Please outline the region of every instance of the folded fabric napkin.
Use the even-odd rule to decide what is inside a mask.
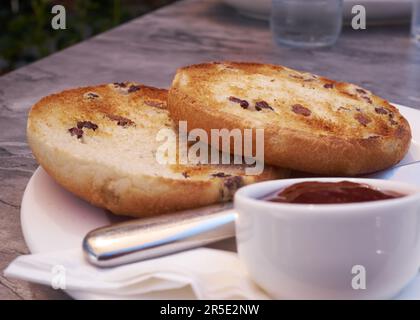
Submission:
[[[98,268],[91,265],[84,259],[81,249],[25,255],[19,257],[12,262],[4,272],[5,276],[12,277],[64,289],[76,297],[111,299],[268,299],[267,295],[252,282],[236,253],[206,248],[200,248],[151,260],[135,263],[113,268]]]
[[[25,255],[16,258],[7,268],[4,272],[4,276],[17,278],[54,287],[64,289],[73,297],[87,299],[270,299],[263,291],[253,283],[236,253],[208,248],[200,248],[159,258],[112,268],[97,268],[89,264],[84,258],[81,249]],[[420,299],[420,274],[394,299]]]

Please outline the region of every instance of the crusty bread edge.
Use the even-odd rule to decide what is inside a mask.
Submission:
[[[60,97],[60,92],[42,99],[32,107],[29,113],[27,125],[27,141],[37,161],[54,180],[64,188],[77,196],[94,205],[109,210],[115,214],[136,217],[143,217],[150,216],[208,205],[220,202],[224,199],[220,192],[223,187],[223,179],[217,178],[206,180],[182,180],[139,174],[132,176],[126,174],[115,168],[101,164],[91,163],[84,158],[55,147],[43,139],[32,122],[33,112],[52,99]],[[259,176],[244,176],[244,184],[271,179],[280,178],[287,176],[287,170],[276,170],[271,168]],[[112,186],[114,185],[121,185],[117,191]],[[86,87],[70,90],[86,90]],[[98,87],[87,87],[92,91]]]
[[[354,176],[379,171],[392,166],[401,161],[409,149],[411,138],[411,132],[407,120],[401,116],[400,121],[404,123],[400,127],[398,139],[398,147],[394,147],[390,153],[385,153],[382,148],[382,144],[370,139],[349,139],[327,136],[319,137],[288,129],[281,132],[271,127],[265,128],[265,136],[264,143],[265,147],[264,160],[269,164],[317,174]],[[185,70],[207,64],[201,64],[196,66],[189,66],[178,70],[168,94],[168,108],[173,120],[177,122],[185,119],[188,124],[188,131],[199,127],[209,133],[211,129],[218,128],[213,125],[223,123],[226,129],[231,130],[237,128],[238,119],[233,115],[218,114],[208,106],[202,105],[195,101],[177,86],[177,77]],[[279,144],[287,147],[289,151],[288,155],[283,156],[278,151]],[[360,154],[365,154],[363,161],[359,158],[357,163],[354,159]],[[257,63],[243,63],[247,66],[261,65]],[[398,110],[393,106],[383,100],[391,109]],[[385,144],[386,137],[380,137]],[[339,83],[335,81],[326,79],[330,82]],[[252,123],[248,126],[252,129]]]

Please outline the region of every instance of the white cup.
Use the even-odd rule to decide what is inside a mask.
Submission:
[[[278,299],[386,299],[394,296],[415,277],[420,266],[420,189],[414,186],[393,181],[369,179],[337,178],[311,178],[309,179],[291,179],[263,182],[241,188],[235,195],[235,208],[238,214],[236,229],[239,257],[245,263],[251,278],[272,297]],[[367,184],[379,189],[399,192],[407,196],[393,199],[349,204],[324,204],[318,205],[279,203],[260,200],[261,198],[295,183],[307,181],[320,181],[335,182],[343,180]]]

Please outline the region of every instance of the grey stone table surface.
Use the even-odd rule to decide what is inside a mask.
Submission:
[[[409,41],[409,25],[381,27],[371,27],[366,30],[356,31],[345,27],[336,47],[314,50],[301,50],[278,47],[273,43],[267,22],[248,19],[240,16],[217,0],[184,0],[139,18],[117,28],[0,77],[0,289],[0,299],[58,299],[69,298],[65,293],[46,287],[4,278],[2,271],[16,256],[28,253],[21,231],[19,214],[22,194],[28,181],[37,165],[26,143],[25,131],[27,112],[31,105],[43,96],[69,87],[128,80],[132,80],[159,87],[168,87],[176,69],[183,65],[212,60],[246,60],[281,64],[323,75],[334,79],[353,82],[365,87],[391,101],[420,109],[420,48]]]

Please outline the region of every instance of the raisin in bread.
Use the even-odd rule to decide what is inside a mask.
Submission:
[[[289,171],[266,167],[264,172],[258,176],[246,176],[242,165],[192,165],[162,164],[156,160],[156,152],[163,142],[156,141],[156,136],[160,129],[165,128],[176,131],[166,107],[167,91],[132,83],[116,83],[75,89],[45,97],[33,106],[29,114],[27,130],[28,141],[34,155],[43,168],[59,183],[68,190],[95,205],[108,209],[114,213],[139,217],[206,205],[231,199],[235,190],[243,185],[261,180],[285,177]]]
[[[189,129],[201,128],[207,131],[213,128],[241,129],[250,128],[263,128],[265,132],[265,161],[270,164],[318,174],[333,175],[355,175],[377,171],[392,166],[401,160],[408,150],[411,138],[410,126],[396,108],[383,99],[362,88],[352,84],[334,81],[308,73],[301,72],[280,66],[254,63],[216,62],[189,66],[178,70],[172,84],[168,98],[168,107],[174,121],[187,120]]]

